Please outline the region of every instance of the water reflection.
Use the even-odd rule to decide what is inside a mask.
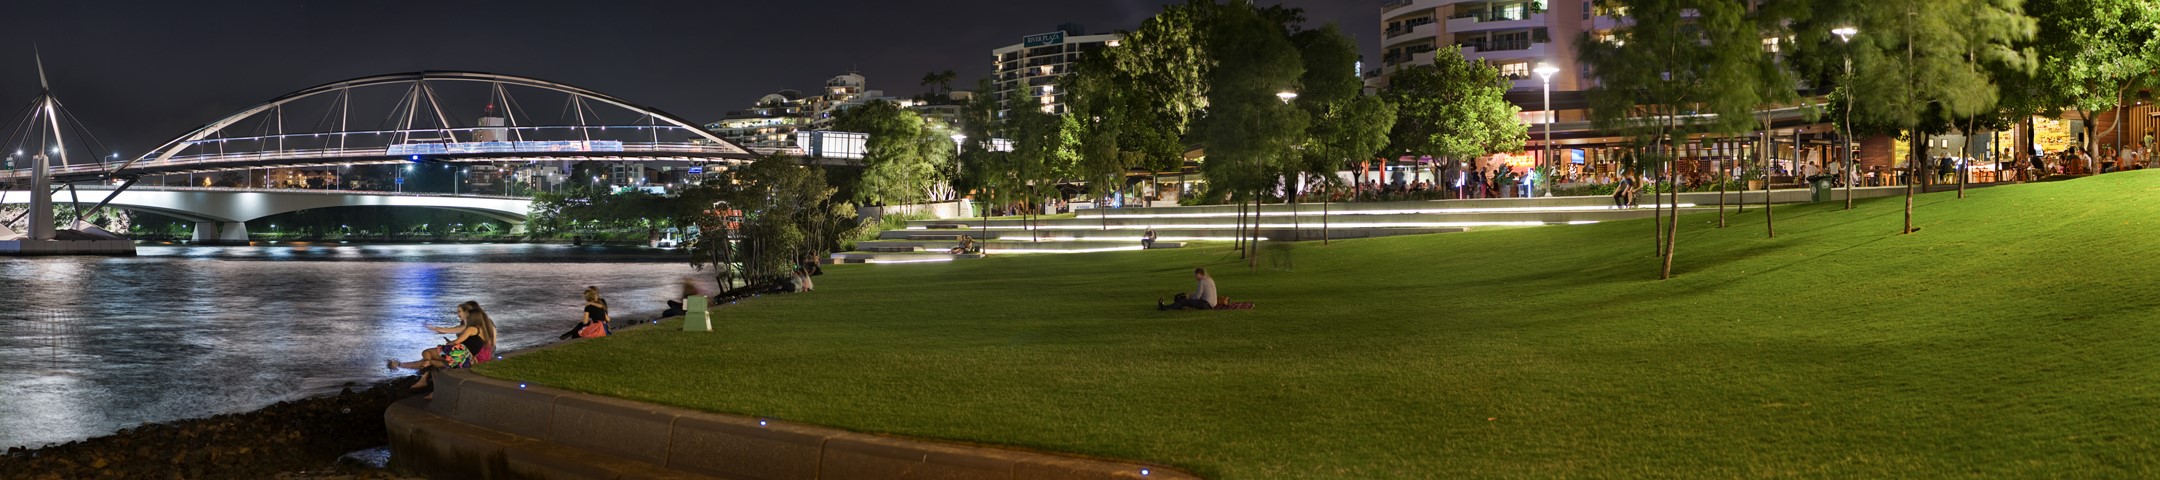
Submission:
[[[501,328],[500,347],[513,350],[550,341],[576,319],[583,286],[599,285],[615,307],[617,320],[652,316],[690,268],[666,253],[651,250],[529,245],[378,245],[298,244],[261,247],[143,247],[139,257],[0,259],[0,448],[76,440],[143,423],[249,410],[283,400],[335,392],[349,382],[364,384],[392,377],[382,360],[409,357],[442,339],[420,326],[452,324],[454,304],[475,299],[487,307]]]

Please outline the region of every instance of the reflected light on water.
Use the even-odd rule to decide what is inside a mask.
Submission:
[[[385,370],[384,359],[411,360],[444,337],[422,327],[455,325],[455,304],[476,299],[490,312],[500,328],[499,350],[511,350],[550,342],[578,318],[583,286],[596,284],[611,301],[617,321],[645,320],[661,310],[682,276],[697,274],[678,258],[654,250],[534,245],[282,245],[247,247],[146,246],[133,258],[75,257],[0,259],[0,284],[13,287],[0,296],[0,420],[0,448],[77,440],[140,424],[250,410],[284,400],[334,393],[349,383],[360,386],[410,373]],[[37,345],[47,330],[65,338],[59,356]],[[29,314],[48,311],[55,321]],[[37,330],[53,323],[67,328]]]

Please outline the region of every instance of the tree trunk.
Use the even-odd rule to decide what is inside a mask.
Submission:
[[[1245,222],[1246,206],[1243,200],[1233,195],[1233,201],[1237,203],[1238,212],[1234,229],[1234,247],[1240,254],[1240,258],[1244,258],[1245,232]]]
[[[1246,249],[1246,255],[1244,255],[1244,268],[1259,268],[1259,217],[1259,204],[1259,195],[1253,195],[1253,240],[1250,242],[1244,242],[1244,249]]]
[[[1331,179],[1326,185],[1323,195],[1323,245],[1328,245],[1331,241],[1331,233],[1329,229],[1331,211],[1330,210],[1334,185]]]
[[[1904,210],[1904,227],[1901,234],[1909,234],[1913,232],[1912,220],[1913,204],[1917,186],[1922,174],[1918,168],[1924,155],[1925,135],[1916,131],[1911,136],[1915,141],[1911,143],[1907,167],[1908,179]]]
[[[1298,214],[1297,204],[1295,200],[1303,190],[1301,182],[1286,196],[1285,204],[1290,207],[1292,213],[1293,225],[1293,241],[1302,241],[1301,223]],[[1293,184],[1286,175],[1284,185],[1291,185]]]
[[[1665,253],[1660,279],[1671,279],[1672,267],[1676,253],[1679,212],[1678,211],[1678,197],[1679,189],[1674,187],[1670,196],[1673,203],[1672,218],[1667,227]],[[1672,178],[1676,187],[1677,187],[1677,157],[1668,157],[1667,177]]]
[[[1855,144],[1850,132],[1841,132],[1840,154],[1844,157],[1844,169],[1839,180],[1845,183],[1846,210],[1852,210],[1854,206],[1854,188],[1860,173],[1855,170],[1853,148]],[[1848,120],[1850,115],[1851,102],[1847,101],[1847,114]],[[1844,128],[1850,129],[1849,123]]]
[[[1722,155],[1719,156],[1716,181],[1718,182],[1719,188],[1719,219],[1718,228],[1723,228],[1727,227],[1726,207],[1727,207],[1727,182],[1726,167],[1728,162],[1724,161]],[[1719,153],[1724,153],[1722,148],[1718,148]],[[1719,143],[1718,146],[1722,147],[1724,143]]]
[[[1765,204],[1764,208],[1767,238],[1775,238],[1773,203],[1774,186],[1770,175],[1771,153],[1774,149],[1771,139],[1771,134],[1768,128],[1768,122],[1766,117],[1764,124],[1765,129],[1762,136],[1762,141],[1758,147],[1757,152],[1762,162]]]
[[[1661,257],[1665,254],[1664,226],[1665,218],[1663,191],[1655,188],[1645,187],[1652,194],[1654,210],[1654,242],[1656,254]],[[1648,184],[1653,187],[1659,185],[1662,181],[1660,173],[1656,168],[1647,168],[1644,177],[1648,180]]]
[[[1958,177],[1958,198],[1963,199],[1965,195],[1969,166],[1971,162],[1970,149],[1973,133],[1971,129],[1975,128],[1977,117],[1968,119],[1968,124],[1961,133],[1964,138],[1961,148],[1961,160],[1956,170]]]

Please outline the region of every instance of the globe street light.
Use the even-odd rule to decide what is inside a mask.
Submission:
[[[1549,162],[1556,162],[1556,159],[1552,158],[1552,142],[1551,135],[1552,123],[1556,120],[1556,116],[1551,107],[1550,97],[1552,76],[1559,72],[1558,68],[1550,64],[1541,62],[1533,71],[1541,77],[1543,83],[1545,136],[1542,148],[1543,157],[1539,166],[1547,166]],[[1551,180],[1547,178],[1546,196],[1551,196]]]
[[[1854,208],[1853,189],[1855,174],[1852,163],[1851,126],[1850,120],[1853,101],[1851,93],[1852,65],[1850,42],[1851,37],[1857,34],[1858,30],[1853,27],[1847,26],[1834,29],[1830,32],[1838,36],[1847,47],[1844,53],[1846,104],[1841,142],[1843,150],[1841,154],[1845,160],[1841,180],[1846,184],[1847,210]]]
[[[1286,105],[1291,101],[1299,97],[1298,93],[1290,91],[1286,91],[1275,94]]]

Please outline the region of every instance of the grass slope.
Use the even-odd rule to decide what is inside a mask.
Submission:
[[[1684,477],[2152,477],[2160,472],[2160,392],[2159,260],[2160,172],[2137,172],[2070,181],[1927,195],[1917,201],[1918,234],[1899,236],[1901,198],[1864,202],[1856,212],[1829,204],[1779,208],[1777,239],[1766,239],[1758,206],[1716,230],[1714,213],[1685,217],[1674,281],[1656,281],[1649,221],[1271,246],[1259,271],[1248,271],[1223,244],[1147,252],[997,258],[948,264],[833,267],[809,295],[768,296],[724,308],[712,335],[648,329],[486,365],[483,374],[651,402],[877,432],[1008,445],[1168,463],[1214,478]],[[1190,287],[1193,266],[1210,266],[1228,296],[1262,305],[1247,312],[1155,312],[1154,299]]]

